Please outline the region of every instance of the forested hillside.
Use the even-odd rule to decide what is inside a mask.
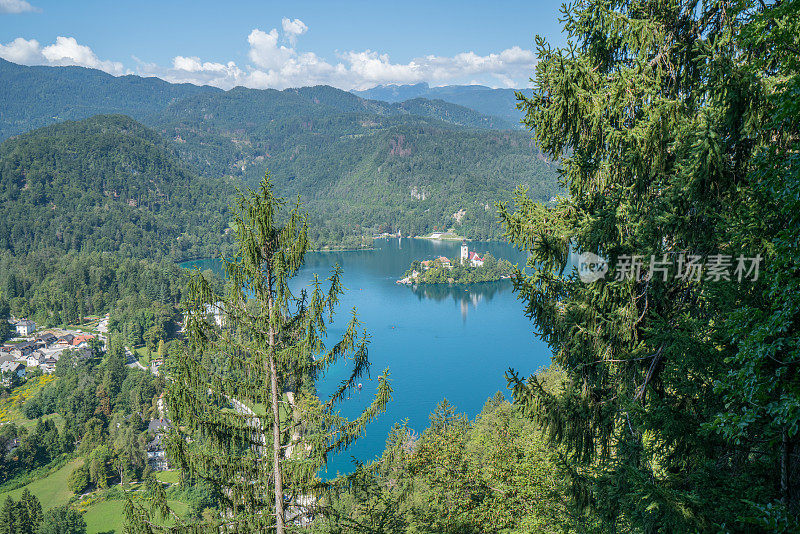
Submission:
[[[0,248],[19,254],[46,247],[63,251],[76,250],[118,251],[127,256],[181,259],[206,255],[223,245],[228,224],[227,213],[229,200],[237,181],[202,177],[188,170],[158,135],[127,117],[118,115],[96,117],[77,122],[68,122],[45,128],[5,141],[0,148]]]
[[[396,105],[366,101],[327,86],[289,91],[258,91],[239,88],[220,94],[197,96],[172,104],[158,118],[158,131],[173,141],[182,158],[204,174],[239,173],[247,184],[256,184],[268,168],[273,174],[277,193],[289,197],[299,195],[308,208],[312,223],[312,238],[317,244],[357,243],[360,236],[385,229],[415,235],[452,226],[469,238],[499,237],[501,233],[495,222],[494,203],[510,198],[510,192],[519,185],[529,186],[532,197],[546,201],[558,193],[556,166],[547,161],[531,141],[529,133],[463,127],[423,115],[421,108],[458,113],[472,120],[479,115],[463,108],[427,101],[414,101]],[[454,217],[462,209],[465,214]]]

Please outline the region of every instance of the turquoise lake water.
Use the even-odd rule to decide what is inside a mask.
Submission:
[[[353,470],[352,457],[366,463],[382,453],[388,433],[394,423],[407,419],[409,426],[421,434],[428,425],[430,414],[444,398],[471,418],[479,413],[488,398],[499,391],[510,397],[504,373],[510,366],[525,376],[550,363],[551,353],[547,345],[535,337],[533,324],[524,316],[522,302],[516,298],[510,281],[464,286],[421,286],[416,289],[395,283],[414,260],[423,260],[442,255],[451,258],[460,256],[460,242],[413,239],[376,239],[374,250],[308,253],[304,267],[293,280],[293,292],[307,286],[315,272],[324,280],[336,262],[343,268],[343,283],[347,290],[341,300],[335,320],[328,330],[332,340],[343,333],[351,308],[357,307],[360,320],[371,336],[369,352],[372,379],[363,379],[363,389],[343,405],[342,414],[353,416],[369,403],[375,390],[378,375],[388,366],[394,392],[392,401],[385,412],[367,428],[366,434],[345,452],[329,460],[326,477]],[[470,242],[470,249],[523,265],[527,257],[508,244],[492,242]],[[318,386],[322,399],[349,373],[345,365],[330,370]],[[199,260],[183,263],[184,267],[212,268],[219,272],[219,264],[213,260]]]

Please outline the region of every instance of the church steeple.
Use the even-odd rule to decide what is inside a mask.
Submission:
[[[461,250],[460,257],[462,261],[462,262],[468,260],[469,256],[469,251],[468,246],[465,239],[464,241],[463,239],[461,246]]]

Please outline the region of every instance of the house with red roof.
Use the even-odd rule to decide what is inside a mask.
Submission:
[[[75,336],[72,340],[72,345],[74,346],[78,346],[85,342],[89,343],[88,342],[92,339],[96,336],[89,334],[80,334],[82,335]]]
[[[469,255],[469,261],[472,266],[478,267],[483,266],[484,263],[484,259],[476,253],[470,250]]]

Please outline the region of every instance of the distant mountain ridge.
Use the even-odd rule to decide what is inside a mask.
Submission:
[[[525,93],[529,89],[495,89],[479,85],[455,85],[436,87],[430,87],[426,82],[416,84],[402,85],[381,85],[365,90],[355,90],[351,92],[363,98],[386,101],[392,103],[418,98],[435,99],[466,107],[485,115],[497,117],[507,121],[515,127],[519,129],[522,112],[516,109],[517,100],[516,95],[517,90]]]
[[[213,87],[188,84],[172,84],[158,78],[145,78],[131,75],[116,77],[99,70],[73,66],[66,67],[24,66],[0,59],[0,141],[14,135],[66,120],[78,120],[99,114],[122,113],[138,120],[163,108],[170,103],[197,94],[219,93],[223,91]]]
[[[98,70],[80,67],[23,66],[0,59],[0,140],[40,127],[66,120],[79,120],[98,114],[123,114],[152,125],[158,122],[157,115],[170,105],[190,97],[220,95],[226,92],[215,87],[186,84],[173,84],[154,77],[147,78],[131,75],[116,77]],[[285,105],[289,98],[280,99],[278,94],[294,94],[310,100],[316,105],[328,106],[340,112],[369,112],[381,115],[412,114],[434,118],[457,125],[493,129],[509,129],[515,127],[512,123],[496,116],[489,116],[450,102],[415,98],[411,101],[402,103],[371,102],[344,91],[327,86],[317,86],[279,91],[235,88],[230,91],[264,91],[263,95],[272,95],[275,104]]]

